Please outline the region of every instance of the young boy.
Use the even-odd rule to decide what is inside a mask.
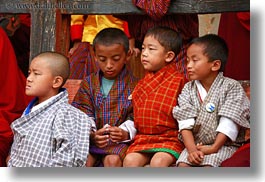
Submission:
[[[89,153],[89,137],[92,119],[88,117],[85,113],[68,104],[68,94],[66,90],[62,88],[69,75],[69,66],[68,59],[64,56],[58,53],[52,52],[44,52],[36,56],[31,62],[27,79],[26,88],[26,94],[35,97],[27,107],[21,117],[13,122],[11,126],[14,134],[14,141],[11,150],[10,159],[8,162],[8,167],[55,167],[59,166],[64,167],[81,167],[85,166],[86,160]]]
[[[178,120],[180,134],[186,148],[184,149],[176,163],[180,167],[200,166],[207,167],[216,167],[220,166],[221,162],[230,157],[244,141],[244,133],[245,129],[250,127],[249,118],[250,120],[250,103],[240,83],[235,80],[223,76],[223,72],[228,56],[228,48],[225,41],[219,36],[213,34],[209,34],[193,40],[187,50],[187,70],[191,81],[185,85],[182,92],[179,96],[178,100],[178,104],[173,110],[173,116]]]
[[[95,73],[91,74],[82,81],[80,88],[77,93],[72,104],[74,106],[85,112],[89,116],[95,119],[96,126],[94,132],[91,133],[91,141],[90,154],[87,163],[89,167],[101,165],[103,163],[104,167],[121,167],[128,145],[127,141],[134,137],[136,131],[135,131],[132,120],[132,108],[130,96],[138,80],[133,75],[126,67],[126,63],[130,59],[129,42],[128,38],[122,30],[115,28],[105,28],[98,33],[93,41],[93,47],[95,54],[95,59],[97,62],[100,69]]]
[[[129,147],[123,163],[124,167],[140,167],[150,163],[150,167],[167,167],[174,163],[183,149],[183,144],[178,139],[178,127],[177,123],[173,117],[172,112],[173,107],[177,104],[177,97],[185,83],[185,78],[184,74],[180,74],[176,67],[175,58],[178,54],[181,48],[181,36],[175,31],[169,28],[163,27],[156,27],[149,30],[145,36],[142,48],[141,61],[147,73],[143,79],[139,81],[132,95],[134,114],[134,123],[137,133],[132,143]]]

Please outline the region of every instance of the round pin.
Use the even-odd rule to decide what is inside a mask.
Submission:
[[[214,112],[215,108],[215,105],[213,103],[209,103],[207,104],[206,105],[206,111],[212,113],[210,112]]]

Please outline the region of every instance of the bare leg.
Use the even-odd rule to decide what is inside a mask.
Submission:
[[[142,167],[150,162],[151,155],[146,153],[138,153],[134,152],[136,153],[131,153],[127,154],[123,162],[123,167]]]
[[[104,168],[105,167],[122,167],[122,160],[121,160],[119,155],[116,155],[112,154],[110,155],[106,155],[103,159]]]
[[[150,167],[167,167],[174,163],[175,161],[176,163],[176,158],[170,154],[165,152],[158,152],[154,154],[150,162]]]
[[[96,161],[96,157],[92,156],[94,155],[89,154],[86,162],[86,167],[93,167],[93,165],[94,165]]]

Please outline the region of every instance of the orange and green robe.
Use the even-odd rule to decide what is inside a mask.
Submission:
[[[132,95],[134,115],[134,123],[137,133],[126,153],[137,152],[157,152],[161,151],[170,153],[177,158],[184,147],[182,142],[178,138],[178,125],[177,121],[173,118],[172,111],[173,107],[177,104],[177,98],[181,91],[186,81],[184,74],[180,74],[177,70],[174,61],[157,72],[155,73],[151,72],[147,73],[143,79],[139,81]]]

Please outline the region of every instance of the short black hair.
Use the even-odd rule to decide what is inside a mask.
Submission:
[[[178,32],[171,28],[162,26],[157,26],[148,30],[145,36],[145,37],[152,36],[168,51],[173,51],[175,54],[176,57],[179,53],[181,49],[182,45],[182,38],[179,32]]]
[[[229,50],[227,44],[225,40],[219,36],[215,34],[206,34],[206,35],[199,37],[195,38],[190,42],[189,46],[193,44],[202,45],[204,46],[204,54],[210,59],[207,61],[211,62],[215,60],[220,60],[221,62],[221,66],[219,71],[224,71],[225,66],[227,62]]]
[[[121,30],[117,28],[104,28],[106,29],[102,29],[95,37],[93,41],[93,48],[94,52],[96,52],[95,48],[96,44],[106,45],[106,46],[114,44],[119,44],[124,46],[126,53],[129,51],[129,40],[125,33]]]

